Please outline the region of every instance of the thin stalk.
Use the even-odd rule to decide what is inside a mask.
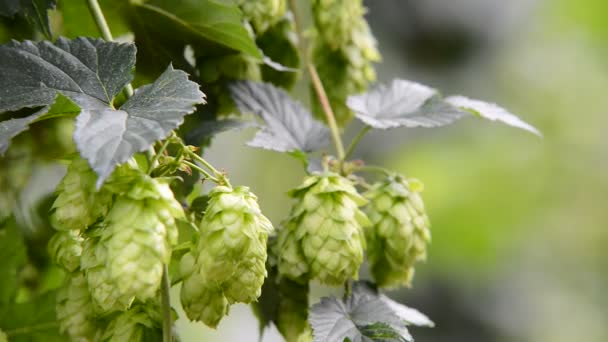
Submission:
[[[324,87],[318,75],[316,68],[309,58],[307,49],[301,29],[299,19],[297,12],[296,0],[290,0],[290,7],[294,17],[294,24],[299,44],[299,49],[311,79],[311,81],[324,112],[330,130],[339,161],[343,161],[345,157],[344,147],[341,138],[339,129],[332,109]]]
[[[355,172],[372,172],[379,173],[383,174],[387,176],[394,174],[394,172],[385,168],[377,166],[367,165],[363,166],[361,166],[356,168]]]
[[[361,130],[353,139],[347,149],[345,155],[345,159],[347,159],[351,156],[355,149],[358,144],[365,134],[369,132],[371,130],[371,126],[365,125]]]
[[[161,146],[158,152],[154,153],[150,161],[150,163],[148,171],[148,175],[150,175],[153,170],[153,168],[157,166],[158,160],[159,158],[164,152],[170,143],[170,139],[166,139]]]
[[[162,316],[163,314],[163,325],[162,329],[163,333],[163,342],[173,342],[172,333],[172,315],[170,301],[170,283],[168,273],[168,266],[164,265],[161,288]]]
[[[93,17],[97,27],[105,41],[113,41],[113,38],[111,32],[101,8],[97,0],[87,0],[88,7],[90,12]],[[127,97],[128,98],[132,96],[134,92],[131,84],[127,84],[124,90]]]
[[[352,292],[352,285],[350,280],[346,280],[344,284],[344,301],[345,301],[351,296]]]
[[[216,176],[219,181],[216,183],[220,184],[222,183],[229,187],[232,187],[229,180],[225,175],[223,172],[219,171],[203,158],[196,153],[192,151],[189,151],[188,154],[206,167]]]
[[[213,176],[205,170],[193,163],[184,160],[184,161],[181,162],[196,170],[203,174],[204,177],[218,184],[219,184],[223,183],[217,178]]]

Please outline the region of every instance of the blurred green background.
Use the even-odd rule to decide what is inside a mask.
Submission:
[[[417,342],[510,341],[550,342],[573,341],[608,342],[608,162],[608,2],[604,0],[422,0],[366,1],[369,22],[377,38],[384,60],[378,67],[380,82],[397,77],[419,81],[452,94],[456,93],[499,103],[539,128],[545,134],[542,140],[521,131],[471,118],[447,128],[375,132],[365,137],[356,156],[377,164],[381,163],[425,182],[424,197],[432,223],[433,240],[427,263],[418,266],[413,288],[390,294],[429,315],[438,326],[433,329],[412,329]],[[219,136],[207,154],[209,160],[229,170],[234,183],[248,184],[259,196],[262,208],[276,225],[287,213],[289,206],[284,189],[296,186],[303,174],[298,163],[284,156],[242,146],[254,132],[247,131]],[[236,306],[215,332],[180,320],[179,325],[184,341],[197,341],[204,335],[208,341],[255,341],[257,324],[248,307]],[[262,341],[280,341],[275,329],[268,330]],[[357,130],[356,124],[346,135],[351,137]],[[319,295],[328,289],[317,289]]]
[[[543,139],[509,127],[471,118],[452,126],[436,129],[404,129],[372,132],[365,137],[354,156],[422,180],[426,186],[423,194],[432,223],[433,240],[426,264],[419,264],[412,288],[390,293],[394,298],[429,315],[437,327],[411,329],[416,341],[429,342],[603,342],[608,341],[608,86],[608,0],[368,0],[368,18],[384,58],[377,67],[379,81],[386,82],[396,77],[417,81],[442,90],[446,94],[460,94],[501,104],[544,132]],[[210,162],[228,171],[233,184],[247,184],[258,195],[263,212],[278,226],[291,207],[285,191],[298,185],[304,174],[300,163],[282,154],[248,148],[244,143],[255,134],[251,129],[219,135],[205,154]],[[235,305],[216,331],[186,320],[183,312],[177,324],[183,341],[259,341],[258,324],[248,306]],[[62,177],[62,167],[39,165],[20,200],[31,204],[51,191],[47,184],[56,182]],[[261,338],[265,342],[281,341],[275,328],[268,329]],[[295,96],[308,102],[307,85],[301,83]],[[317,286],[313,291],[315,299],[333,290]],[[174,307],[179,308],[179,287],[173,288]],[[351,138],[361,127],[354,123],[345,134]],[[35,215],[17,212],[18,222]],[[36,250],[42,261],[45,250]],[[47,279],[61,278],[50,273]],[[362,278],[369,278],[364,269]]]

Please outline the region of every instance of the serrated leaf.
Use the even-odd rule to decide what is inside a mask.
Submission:
[[[126,161],[134,154],[145,150],[157,140],[164,138],[182,123],[185,115],[192,113],[195,109],[194,105],[204,101],[204,95],[199,89],[197,84],[188,80],[187,74],[179,70],[174,70],[171,65],[153,84],[140,87],[117,111],[107,107],[94,108],[84,111],[77,117],[74,135],[76,145],[80,152],[89,162],[98,175],[97,186],[98,188],[114,169],[116,165]]]
[[[224,119],[220,120],[214,120],[202,121],[199,126],[193,129],[186,134],[185,141],[191,141],[200,142],[220,133],[228,131],[237,130],[252,127],[256,127],[255,123],[251,121],[247,121],[240,119]]]
[[[74,137],[78,149],[99,175],[98,182],[99,187],[118,163],[124,162],[135,153],[146,149],[156,140],[166,137],[169,132],[181,124],[185,115],[194,111],[194,105],[204,102],[203,94],[199,90],[197,84],[189,81],[185,73],[174,69],[170,66],[156,82],[138,89],[135,94],[117,110],[112,105],[114,98],[132,78],[131,72],[135,59],[135,47],[131,44],[121,44],[86,38],[71,40],[60,38],[55,45],[48,42],[13,42],[0,47],[0,112],[29,107],[44,106],[46,110],[60,92],[80,107],[81,112],[77,119]],[[25,123],[19,122],[12,125],[22,129]],[[37,113],[33,120],[44,114],[43,110]]]
[[[436,90],[432,88],[413,82],[399,79],[395,79],[388,85],[379,85],[370,91],[360,95],[349,96],[347,100],[347,106],[354,112],[356,117],[366,124],[374,128],[385,129],[399,127],[436,127],[449,124],[462,117],[465,113],[441,101]]]
[[[377,297],[358,291],[354,291],[351,296],[344,301],[339,300],[333,297],[325,297],[311,308],[309,321],[313,329],[314,342],[339,341],[343,341],[348,338],[351,341],[384,341],[381,339],[374,339],[369,336],[369,330],[365,330],[365,327],[369,327],[379,323],[388,326],[393,330],[398,333],[401,339],[393,339],[388,341],[414,341],[401,320],[392,310],[389,306]]]
[[[55,309],[55,291],[51,291],[33,299],[29,302],[21,303],[0,307],[0,327],[6,334],[10,342],[31,342],[33,341],[58,342],[66,340],[65,336],[62,336],[59,331],[59,325],[56,320]]]
[[[493,103],[486,102],[472,99],[462,96],[450,96],[445,99],[446,102],[458,108],[465,110],[483,118],[494,121],[499,121],[508,125],[522,129],[542,137],[542,133],[537,129],[531,125],[525,122],[515,115],[509,112],[505,109]]]
[[[19,14],[26,18],[30,25],[34,26],[48,38],[52,37],[51,35],[49,21],[47,13],[48,10],[56,7],[56,0],[4,0],[0,2],[0,15],[10,17],[14,16],[15,14]]]
[[[315,120],[307,109],[300,103],[292,99],[285,91],[267,83],[248,81],[238,81],[229,86],[232,98],[241,112],[247,112],[256,114],[263,120],[264,126],[248,144],[249,146],[282,152],[288,152],[297,151],[310,152],[321,149],[330,142],[329,129],[320,122]]]
[[[142,4],[135,5],[136,11],[150,25],[158,25],[159,21],[169,24],[161,27],[174,33],[180,39],[186,39],[196,46],[202,40],[211,41],[237,51],[243,52],[260,59],[262,55],[255,44],[252,38],[242,24],[242,14],[235,4],[229,2],[214,0],[152,0]]]

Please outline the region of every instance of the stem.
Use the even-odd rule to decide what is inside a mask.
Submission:
[[[318,75],[318,72],[308,56],[307,47],[304,41],[297,12],[296,0],[290,0],[290,7],[294,17],[294,24],[299,44],[299,49],[305,64],[310,75],[313,86],[325,114],[328,125],[330,129],[338,158],[342,162],[345,158],[344,147],[340,135],[339,129],[336,122],[335,117],[324,87]]]
[[[162,313],[163,317],[163,342],[173,342],[172,333],[172,315],[170,301],[170,285],[168,273],[168,266],[164,265],[161,288]]]
[[[160,155],[162,155],[170,143],[170,139],[166,139],[161,146],[158,152],[156,152],[153,156],[150,161],[150,165],[148,171],[148,175],[150,175],[154,167],[156,167],[159,159]]]
[[[88,7],[90,12],[93,17],[96,24],[104,40],[109,41],[113,41],[113,38],[111,32],[101,8],[97,0],[87,0]],[[130,83],[125,86],[124,92],[128,98],[132,96],[134,92],[131,84]]]
[[[203,174],[205,178],[209,179],[216,183],[221,184],[221,181],[217,178],[213,176],[203,169],[197,165],[188,161],[185,161],[185,160],[181,162],[196,170]]]
[[[365,166],[358,167],[355,172],[372,172],[381,173],[384,175],[389,176],[394,174],[394,172],[382,167],[369,165],[365,165]]]
[[[346,280],[344,284],[344,299],[346,302],[346,299],[350,297],[352,293],[352,285],[350,281],[351,280]]]
[[[217,177],[218,181],[216,183],[220,184],[223,183],[229,187],[232,187],[228,179],[223,172],[218,171],[217,169],[203,158],[196,153],[188,150],[188,154],[206,167],[213,172],[213,174]]]
[[[353,139],[347,149],[345,155],[345,159],[348,159],[354,151],[356,147],[365,134],[371,130],[371,126],[365,125],[361,130]]]

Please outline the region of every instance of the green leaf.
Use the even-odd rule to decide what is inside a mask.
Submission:
[[[93,17],[89,13],[87,1],[73,0],[71,1],[59,1],[58,6],[62,19],[61,34],[69,38],[75,38],[81,36],[99,36],[99,31]],[[130,9],[130,5],[129,1],[121,0],[99,0],[98,2],[110,28],[113,36],[117,37],[130,31],[126,21],[126,14]]]
[[[55,291],[50,291],[28,302],[9,305],[0,307],[0,329],[4,331],[11,342],[34,342],[38,341],[43,342],[60,342],[67,339],[59,333],[59,325],[56,320],[55,309]]]
[[[194,105],[204,102],[204,95],[199,89],[197,84],[188,80],[187,74],[179,70],[174,70],[170,65],[165,72],[152,84],[139,88],[132,97],[117,110],[107,107],[93,108],[82,112],[77,118],[74,136],[75,143],[80,152],[89,162],[91,166],[99,176],[97,183],[98,188],[114,169],[116,165],[126,161],[134,154],[145,150],[157,140],[164,138],[182,123],[185,115],[192,113],[195,109]]]
[[[4,307],[14,301],[18,288],[18,271],[27,263],[26,248],[23,239],[16,225],[14,218],[11,218],[0,226],[0,259],[2,262],[0,269],[0,295],[0,308]]]
[[[187,132],[186,137],[185,136],[186,141],[193,141],[197,142],[206,141],[215,135],[223,132],[242,129],[256,126],[255,122],[238,119],[223,119],[221,120],[207,120],[203,121],[195,128]]]
[[[204,96],[200,91],[197,84],[189,81],[185,73],[169,67],[153,84],[140,87],[134,95],[117,110],[113,106],[113,99],[131,79],[135,58],[135,47],[131,44],[121,44],[86,38],[71,40],[60,38],[56,45],[46,42],[35,43],[28,41],[21,43],[15,42],[0,46],[0,112],[28,107],[47,106],[22,122],[11,123],[12,127],[23,129],[30,122],[40,117],[52,108],[51,104],[60,92],[81,108],[81,112],[76,121],[74,139],[79,150],[99,176],[97,184],[101,185],[117,164],[124,162],[134,154],[147,149],[154,141],[166,137],[170,131],[181,124],[185,115],[194,111],[194,104],[204,103]],[[0,137],[13,135],[10,130]]]
[[[238,81],[229,86],[232,98],[241,112],[249,112],[258,115],[263,121],[265,125],[247,145],[282,152],[292,152],[297,150],[305,152],[311,152],[320,149],[330,143],[329,129],[320,122],[315,120],[307,109],[298,102],[293,100],[286,92],[270,84],[250,81]]]
[[[366,93],[348,97],[347,105],[355,114],[357,118],[366,124],[374,128],[385,129],[399,127],[436,127],[449,124],[466,115],[465,113],[441,101],[436,90],[420,84],[404,80],[396,79],[389,85],[379,85]]]
[[[167,33],[178,39],[191,43],[195,46],[200,45],[205,45],[205,41],[210,41],[237,51],[243,52],[257,58],[261,59],[262,55],[252,38],[242,24],[242,14],[236,5],[230,2],[214,0],[152,0],[142,4],[135,5],[135,9],[142,22],[148,26],[157,26],[156,30],[160,27]],[[154,27],[148,27],[154,31]]]
[[[293,86],[299,75],[297,69],[300,64],[300,60],[292,16],[289,15],[271,27],[255,40],[267,58],[287,68],[296,68],[295,72],[288,69],[282,70],[273,66],[273,64],[267,63],[261,67],[262,77],[264,81],[273,83],[274,85],[289,89]]]
[[[314,331],[314,342],[341,341],[347,339],[351,341],[414,341],[407,329],[401,320],[388,305],[377,297],[361,291],[353,291],[352,295],[344,301],[339,300],[334,297],[325,297],[311,308],[309,320]],[[398,334],[398,338],[384,338],[389,334]],[[391,328],[389,332],[386,327]]]
[[[508,125],[522,129],[532,133],[538,136],[542,137],[542,133],[537,129],[531,125],[525,122],[515,115],[509,112],[505,109],[495,104],[472,99],[462,96],[451,96],[446,98],[446,102],[456,107],[467,111],[477,116],[494,121],[499,121]]]
[[[48,9],[54,9],[56,5],[56,0],[5,0],[0,2],[0,15],[8,17],[12,17],[16,14],[19,14],[26,18],[30,24],[44,34],[47,38],[51,39],[52,37],[47,13]]]

